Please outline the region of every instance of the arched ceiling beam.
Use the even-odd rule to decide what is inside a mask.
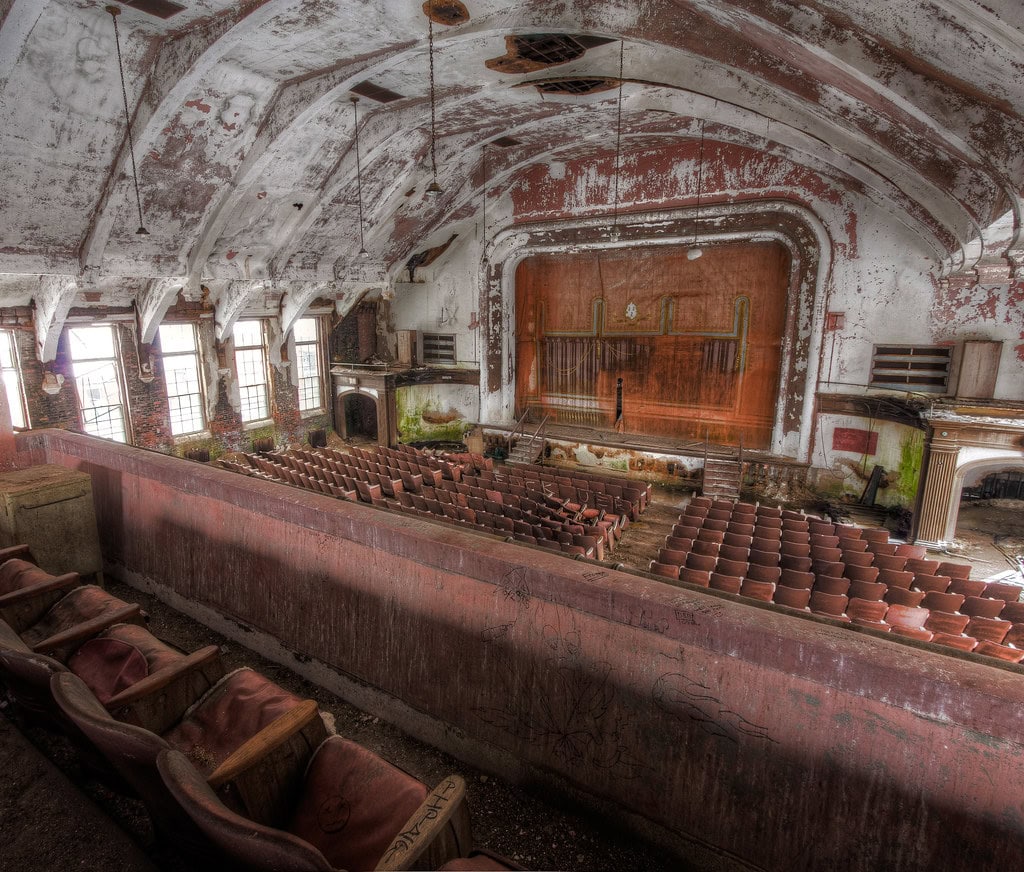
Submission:
[[[276,291],[270,282],[260,280],[252,281],[239,280],[226,282],[218,290],[214,301],[215,313],[215,334],[218,341],[223,342],[230,338],[235,323],[246,309],[251,308],[257,298]]]
[[[139,80],[126,69],[126,86],[135,93],[129,93],[129,103],[135,108],[130,122],[135,133],[136,161],[141,164],[144,156],[151,147],[159,126],[166,123],[167,107],[179,107],[187,100],[189,85],[214,68],[229,45],[224,36],[267,0],[251,0],[240,4],[231,12],[208,18],[188,28],[182,33],[158,40],[157,55],[148,74],[139,87],[134,87]],[[105,250],[122,202],[114,193],[123,193],[129,161],[127,131],[113,157],[109,173],[95,207],[89,231],[79,246],[80,271],[101,268]],[[132,66],[132,39],[130,35],[124,49],[128,66]],[[140,53],[148,49],[147,45],[134,47]],[[110,17],[98,8],[96,13]]]
[[[150,280],[139,296],[137,302],[137,314],[139,326],[139,342],[146,345],[151,344],[167,311],[187,284],[186,277],[171,277]]]
[[[41,363],[48,363],[55,359],[59,339],[68,315],[79,289],[78,281],[71,276],[40,276],[39,285],[33,295],[35,315],[36,353]]]

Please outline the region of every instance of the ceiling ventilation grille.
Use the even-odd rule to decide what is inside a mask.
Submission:
[[[119,0],[125,6],[166,20],[182,11],[187,7],[169,0]]]
[[[403,95],[386,88],[377,85],[367,80],[359,83],[350,89],[352,93],[382,103],[388,103],[403,99]]]
[[[574,96],[581,96],[611,89],[617,86],[617,82],[613,79],[599,78],[588,78],[586,79],[558,79],[535,81],[528,83],[536,86],[539,91],[546,94],[558,94]]]
[[[501,136],[491,141],[489,144],[503,148],[507,148],[520,145],[521,141],[509,136]]]
[[[582,56],[588,48],[608,43],[612,41],[603,37],[573,36],[562,34],[541,34],[512,37],[519,57],[546,65],[555,65],[568,62]]]
[[[518,74],[530,72],[580,59],[590,48],[613,41],[606,38],[593,36],[545,33],[541,34],[513,35],[506,36],[506,54],[500,57],[490,59],[485,62],[487,68],[507,74]]]

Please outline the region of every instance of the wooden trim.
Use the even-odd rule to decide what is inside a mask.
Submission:
[[[316,701],[309,699],[303,701],[293,708],[279,717],[254,736],[249,739],[220,764],[207,780],[211,788],[215,790],[234,779],[257,763],[294,735],[300,732],[320,714]]]

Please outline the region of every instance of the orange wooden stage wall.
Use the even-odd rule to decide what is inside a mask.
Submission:
[[[581,252],[530,257],[518,266],[516,278],[517,353],[517,408],[540,407],[558,423],[698,441],[708,437],[714,443],[768,449],[777,399],[790,263],[788,251],[775,243],[720,245],[706,249],[701,259],[688,261],[684,247]]]

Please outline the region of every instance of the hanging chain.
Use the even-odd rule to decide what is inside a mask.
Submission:
[[[131,121],[129,113],[128,101],[125,81],[117,18],[120,13],[118,7],[108,6],[107,10],[112,17],[114,29],[116,50],[118,62],[127,132],[134,187],[136,198],[140,229],[144,229],[144,221],[142,212],[137,170],[134,154],[134,146]]]
[[[357,165],[357,186],[360,254],[365,253],[364,227],[363,204],[361,178],[360,131],[359,133],[358,105],[359,99],[353,96],[351,99],[353,105],[355,150]]]
[[[437,184],[436,142],[436,112],[435,81],[434,54],[433,19],[428,12],[428,44],[430,99],[431,124],[430,133],[430,151],[433,182]],[[431,2],[430,13],[433,13],[433,2]]]
[[[619,182],[621,155],[622,111],[624,40],[620,40],[619,79],[617,106],[616,143],[615,164],[613,182],[613,227],[617,226],[619,199]]]

